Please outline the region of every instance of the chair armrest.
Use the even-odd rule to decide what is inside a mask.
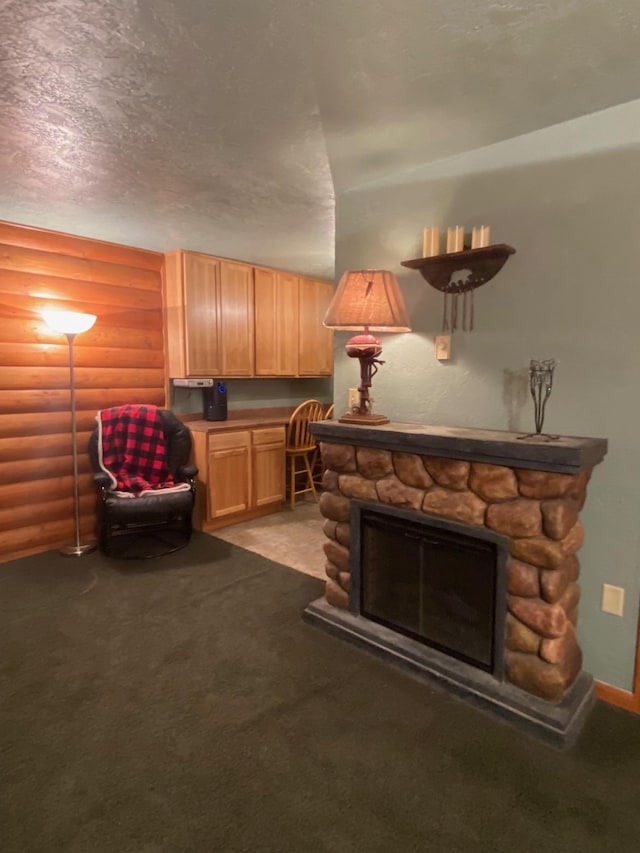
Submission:
[[[185,465],[178,468],[177,472],[180,477],[185,479],[191,479],[195,477],[198,473],[198,468],[193,465]]]
[[[93,478],[95,486],[99,489],[109,489],[111,486],[111,479],[107,474],[103,472],[94,473]]]

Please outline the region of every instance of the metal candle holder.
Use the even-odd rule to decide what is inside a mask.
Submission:
[[[547,434],[542,432],[545,414],[546,404],[552,391],[554,371],[557,363],[554,358],[540,361],[531,360],[529,366],[529,373],[530,391],[534,402],[535,432],[519,437],[523,439],[532,438],[538,438],[548,441],[557,440],[560,436]]]

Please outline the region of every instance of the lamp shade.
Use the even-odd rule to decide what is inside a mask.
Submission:
[[[41,313],[49,328],[54,331],[63,334],[78,334],[89,330],[94,324],[96,320],[96,315],[76,312],[49,310]]]
[[[407,332],[411,330],[403,297],[399,284],[394,274],[386,270],[356,270],[344,272],[322,323],[329,328],[351,330],[364,330],[387,332]]]

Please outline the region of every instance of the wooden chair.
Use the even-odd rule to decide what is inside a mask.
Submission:
[[[303,402],[295,409],[290,418],[287,429],[286,441],[287,489],[289,496],[291,508],[295,507],[296,496],[311,491],[316,501],[317,495],[313,474],[318,451],[317,443],[309,429],[309,423],[324,419],[324,404],[314,399]]]

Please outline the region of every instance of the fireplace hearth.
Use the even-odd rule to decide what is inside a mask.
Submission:
[[[578,734],[594,699],[592,677],[582,670],[582,656],[576,637],[579,565],[577,554],[584,535],[579,517],[591,471],[607,452],[605,439],[562,438],[557,442],[521,442],[513,433],[395,424],[367,428],[327,421],[312,426],[320,445],[325,471],[320,508],[325,517],[326,595],[306,608],[304,619],[360,646],[558,746],[570,745]]]

